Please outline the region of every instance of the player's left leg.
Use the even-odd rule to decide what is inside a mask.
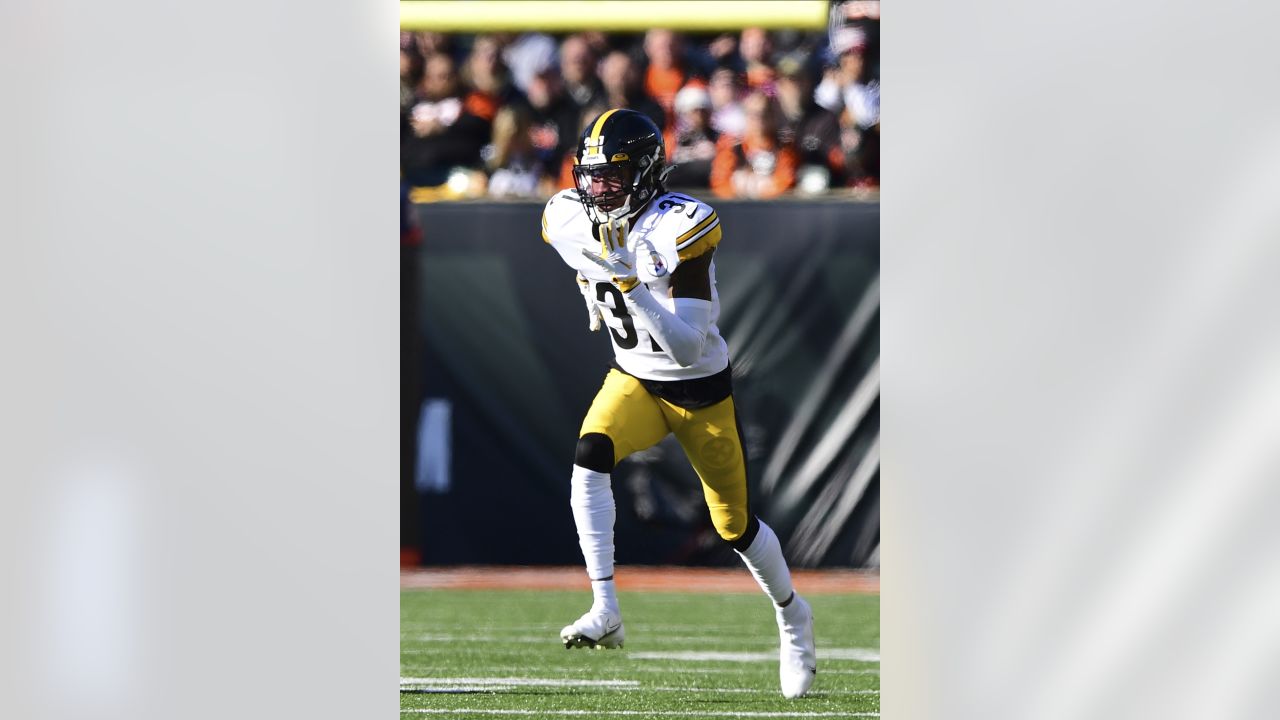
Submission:
[[[778,539],[769,526],[749,512],[745,454],[737,420],[733,397],[706,408],[687,410],[662,401],[664,413],[702,482],[706,502],[718,534],[734,548],[764,591],[774,603],[780,634],[780,684],[784,696],[791,698],[803,696],[808,690],[816,673],[816,657],[812,613],[807,602],[794,592],[788,567]]]

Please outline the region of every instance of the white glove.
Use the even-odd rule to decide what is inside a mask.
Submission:
[[[597,236],[601,244],[601,250],[598,256],[586,249],[582,249],[582,254],[610,274],[614,284],[625,293],[635,288],[638,283],[635,266],[634,252],[627,247],[628,224],[626,219],[609,221],[596,226]]]
[[[600,312],[599,307],[591,296],[591,283],[579,272],[577,278],[581,293],[587,307],[589,318],[589,331],[595,332],[599,330],[602,323],[602,318]]]

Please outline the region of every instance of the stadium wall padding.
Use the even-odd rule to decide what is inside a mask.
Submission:
[[[403,253],[402,364],[402,545],[419,550],[422,563],[579,564],[581,560],[570,511],[568,481],[579,424],[607,370],[612,351],[606,333],[590,333],[574,274],[540,238],[541,203],[427,203],[416,207],[424,243]],[[714,262],[722,307],[719,326],[730,347],[735,394],[746,445],[752,509],[776,530],[795,566],[863,566],[879,556],[879,205],[874,203],[793,200],[773,202],[714,201],[724,231]],[[697,478],[671,437],[623,462],[614,473],[618,563],[720,565],[740,562],[712,529]],[[422,446],[439,457],[419,457]]]

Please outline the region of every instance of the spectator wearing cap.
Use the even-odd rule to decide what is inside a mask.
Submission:
[[[841,126],[841,135],[847,173],[847,184],[858,186],[877,186],[879,169],[879,83],[871,79],[870,70],[866,62],[867,38],[865,31],[857,26],[846,26],[833,33],[832,50],[837,56],[837,63],[815,90],[815,98],[819,104],[839,114]]]
[[[841,141],[840,121],[836,114],[818,105],[814,98],[814,74],[807,56],[793,54],[782,58],[778,64],[777,90],[782,119],[780,134],[781,141],[792,143],[795,148],[799,165],[797,186],[800,191],[814,193],[843,185],[845,181],[845,156]]]
[[[414,186],[436,186],[444,184],[453,168],[478,168],[481,164],[481,149],[489,140],[490,122],[469,111],[464,101],[454,62],[447,54],[436,53],[426,59],[423,77],[415,94],[415,101],[409,111],[402,116],[401,133],[401,167],[405,179]]]
[[[760,28],[746,28],[741,33],[739,44],[739,51],[745,66],[745,77],[747,87],[753,90],[763,90],[772,96],[775,71],[771,62],[773,53],[772,41],[767,31]]]
[[[712,72],[708,88],[709,97],[712,105],[711,126],[717,133],[739,136],[745,131],[745,116],[740,102],[741,90],[738,73],[728,67],[721,67]]]
[[[712,107],[709,93],[703,83],[689,84],[678,92],[674,101],[676,136],[674,142],[668,145],[670,162],[674,164],[674,168],[668,177],[667,185],[672,187],[709,188],[711,168],[716,154],[719,135],[710,125]]]
[[[861,129],[870,128],[879,122],[879,83],[870,79],[866,59],[867,41],[865,31],[855,26],[841,28],[835,33],[832,42],[832,50],[837,58],[837,64],[826,75],[815,91],[815,97],[818,103],[827,109],[837,113],[846,112],[851,122]]]
[[[659,104],[642,89],[640,75],[633,60],[626,52],[615,50],[606,56],[600,65],[600,79],[605,91],[605,102],[611,108],[624,108],[633,110],[648,116],[660,128],[666,128],[666,113]]]
[[[549,35],[542,33],[526,33],[519,36],[505,47],[502,54],[504,62],[510,69],[514,85],[522,92],[527,93],[533,78],[553,67],[556,62],[557,48],[555,40]]]
[[[762,92],[756,90],[743,101],[747,125],[741,138],[725,135],[720,138],[712,168],[710,183],[712,191],[719,197],[770,198],[789,190],[796,181],[797,156],[793,147],[780,141],[777,134],[780,126],[779,112],[775,101]]]
[[[597,74],[597,56],[585,37],[580,34],[568,36],[562,43],[560,49],[560,72],[565,84],[565,91],[580,111],[584,108],[602,101],[603,89]]]

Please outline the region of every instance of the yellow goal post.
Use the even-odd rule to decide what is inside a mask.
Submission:
[[[640,32],[654,28],[691,32],[714,32],[756,27],[772,29],[819,30],[827,29],[830,5],[826,0],[401,0],[400,5],[400,27],[404,30],[470,33],[505,31],[571,32],[590,30],[609,32]]]

